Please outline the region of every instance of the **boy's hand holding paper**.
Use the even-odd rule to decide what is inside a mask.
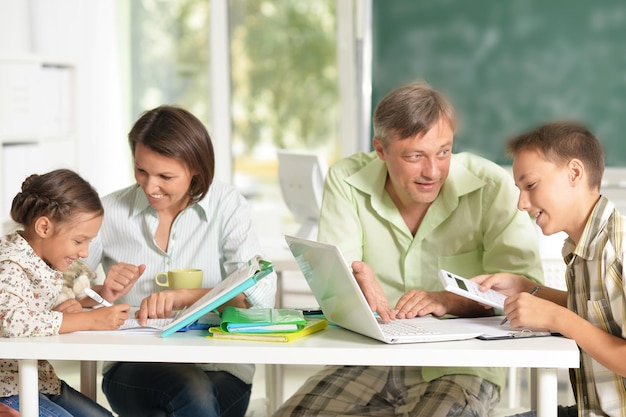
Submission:
[[[290,309],[256,308],[243,309],[231,306],[226,306],[222,314],[221,330],[230,333],[250,333],[295,332],[301,330],[307,323],[301,310]]]

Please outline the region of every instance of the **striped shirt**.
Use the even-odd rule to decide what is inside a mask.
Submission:
[[[568,238],[563,247],[563,254],[567,267],[568,308],[597,327],[617,337],[626,338],[625,316],[626,312],[626,293],[623,280],[624,245],[625,239],[624,218],[607,198],[601,196],[587,222],[579,243],[575,246],[573,241]],[[580,368],[572,371],[572,384],[579,408],[579,416],[605,416],[622,417],[626,416],[626,378],[609,370],[585,352],[581,351]]]
[[[157,273],[180,268],[194,268],[203,270],[203,286],[210,289],[256,255],[263,255],[256,236],[252,229],[249,207],[243,196],[230,185],[214,182],[203,200],[186,208],[177,216],[172,225],[166,252],[161,249],[154,238],[158,224],[158,215],[150,205],[142,189],[134,185],[105,196],[102,200],[105,212],[103,223],[98,235],[91,243],[87,260],[92,269],[101,263],[105,272],[113,265],[122,262],[136,265],[146,264],[146,270],[126,296],[118,301],[128,303],[132,306],[139,306],[143,298],[164,288],[155,283],[154,278]],[[248,302],[255,307],[274,307],[277,275],[271,274],[245,292]],[[210,364],[201,366],[208,370],[225,370],[250,384],[254,371],[253,365]]]

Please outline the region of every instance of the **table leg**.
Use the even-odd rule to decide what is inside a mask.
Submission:
[[[529,390],[530,392],[530,406],[532,410],[537,410],[537,406],[538,402],[537,399],[537,368],[530,368]]]
[[[97,361],[81,361],[80,366],[80,380],[81,392],[88,397],[94,401],[98,400],[97,399],[96,381],[97,379]]]
[[[37,359],[21,359],[19,362],[19,380],[20,414],[21,417],[38,417],[39,415],[38,368]]]
[[[267,407],[267,416],[272,415],[282,403],[283,389],[283,365],[277,364],[265,364],[265,383],[266,395],[268,400]]]
[[[558,399],[558,381],[557,370],[553,368],[538,368],[536,371],[536,384],[534,384],[535,395],[536,403],[537,417],[557,417]]]
[[[518,395],[518,389],[517,372],[518,368],[509,368],[507,377],[508,389],[508,404],[509,408],[516,408],[519,406]]]

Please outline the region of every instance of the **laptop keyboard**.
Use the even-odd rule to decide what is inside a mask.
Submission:
[[[383,323],[379,322],[381,328],[383,332],[389,335],[395,336],[410,335],[417,335],[440,334],[432,329],[419,326],[413,323],[408,323],[402,320],[394,320],[387,323]]]

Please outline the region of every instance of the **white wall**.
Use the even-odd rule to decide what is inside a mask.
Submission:
[[[14,57],[34,54],[75,63],[77,70],[77,105],[78,169],[81,175],[91,182],[102,195],[132,182],[131,160],[125,136],[130,126],[125,118],[123,78],[119,59],[117,30],[118,20],[115,8],[116,1],[108,0],[0,0],[0,56]]]

